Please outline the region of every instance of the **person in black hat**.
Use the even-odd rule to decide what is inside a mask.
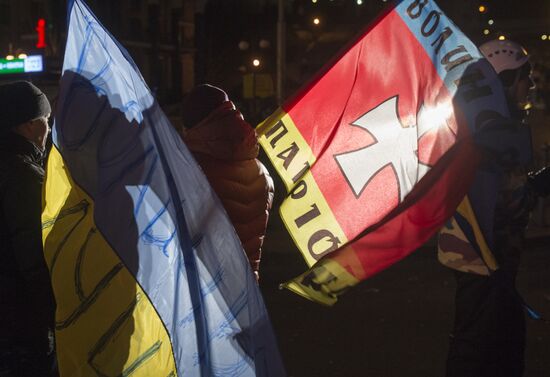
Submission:
[[[182,113],[183,123],[182,138],[194,156],[212,187],[220,199],[237,233],[256,279],[259,279],[259,271],[261,252],[274,193],[273,181],[264,165],[258,159],[259,147],[256,132],[235,107],[223,90],[212,85],[204,84],[194,88],[184,100]]]
[[[35,86],[26,80],[0,85],[0,309],[0,376],[57,376],[53,341],[53,332],[55,305],[48,271],[42,249],[41,213],[42,186],[44,175],[42,162],[49,131],[48,121],[51,110],[48,98]]]

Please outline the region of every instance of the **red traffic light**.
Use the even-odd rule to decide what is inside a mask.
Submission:
[[[45,36],[46,32],[45,30],[46,28],[46,23],[45,19],[40,18],[39,20],[38,18],[36,29],[35,29],[37,33],[37,39],[36,48],[45,48],[46,46]]]

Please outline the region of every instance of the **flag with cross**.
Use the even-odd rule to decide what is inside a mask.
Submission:
[[[286,186],[288,193],[280,208],[281,217],[310,269],[284,286],[310,299],[329,305],[335,303],[339,295],[350,287],[404,258],[428,240],[452,214],[465,195],[474,176],[480,156],[479,144],[491,142],[475,137],[481,130],[509,115],[503,91],[494,71],[475,46],[445,15],[433,0],[404,0],[395,2],[332,62],[258,127],[261,144]]]

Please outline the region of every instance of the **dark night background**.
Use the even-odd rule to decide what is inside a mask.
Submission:
[[[196,83],[209,82],[225,88],[254,123],[261,120],[276,107],[276,72],[278,1],[272,0],[89,0],[88,4],[104,24],[130,52],[148,83],[169,112]],[[285,16],[283,98],[288,97],[302,85],[390,3],[382,0],[283,0]],[[437,3],[455,23],[476,43],[502,35],[524,44],[538,61],[548,63],[550,39],[542,40],[541,35],[550,35],[550,2],[543,0],[518,1],[514,0],[441,0]],[[66,27],[65,12],[66,0],[0,0],[0,57],[21,52],[44,54],[47,65],[47,73],[33,76],[34,81],[55,82],[60,70]],[[36,50],[36,25],[39,18],[46,20],[46,48]],[[260,66],[254,67],[251,61],[255,58],[260,59]],[[487,8],[483,13],[478,10],[481,4]],[[319,18],[319,24],[312,23],[314,18]],[[250,76],[256,79],[253,87]],[[0,74],[0,80],[8,79]]]
[[[278,284],[303,272],[306,267],[281,223],[276,207],[272,212],[263,252],[261,286],[278,338],[281,351],[290,376],[383,377],[435,377],[443,375],[449,332],[452,324],[454,283],[451,272],[438,264],[433,242],[388,270],[349,291],[334,308],[321,307],[285,291],[277,290]],[[88,0],[89,5],[102,22],[131,54],[147,82],[176,127],[180,125],[180,103],[194,85],[207,82],[223,87],[250,122],[256,124],[270,114],[278,105],[276,93],[278,0]],[[522,43],[531,54],[537,88],[529,121],[532,126],[536,168],[550,164],[550,0],[439,0],[437,5],[477,44],[502,36]],[[291,95],[383,10],[389,3],[380,0],[308,0],[283,0],[285,21],[283,99]],[[0,58],[21,53],[44,55],[46,64],[44,73],[28,75],[0,75],[0,82],[24,77],[33,81],[55,100],[62,61],[66,29],[65,0],[0,0]],[[550,318],[550,199],[535,209],[528,236],[528,243],[518,280],[519,289],[529,303]],[[526,377],[550,377],[550,325],[537,321],[528,321],[527,359]],[[46,20],[46,48],[36,49],[38,19]],[[284,187],[276,180],[276,206],[284,195]],[[259,59],[260,66],[253,67],[252,60]]]

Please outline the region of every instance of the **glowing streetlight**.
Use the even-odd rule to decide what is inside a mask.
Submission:
[[[484,29],[483,32],[484,35],[488,35],[490,32],[490,30],[488,29]]]
[[[15,58],[14,56],[10,54],[11,55],[7,55],[6,58],[6,60],[14,60]]]
[[[359,5],[363,4],[363,1],[362,0],[358,0],[356,1],[357,5]]]
[[[317,0],[312,0],[312,3],[315,3],[313,4],[317,3]]]
[[[493,19],[489,19],[488,22],[489,25],[493,25],[494,24],[494,20]]]
[[[18,55],[18,59],[23,59],[27,58],[27,54],[23,53],[22,53]]]
[[[501,41],[506,39],[507,38],[503,35],[501,35],[497,38],[500,40],[501,40]]]
[[[481,5],[478,7],[478,11],[481,13],[485,13],[487,11],[487,7],[485,5]]]
[[[547,40],[548,39],[548,35],[544,34],[542,35],[541,36],[542,41],[543,40]]]
[[[313,24],[318,25],[320,24],[320,19],[316,17],[313,19]]]
[[[252,63],[254,67],[259,67],[261,63],[259,59],[255,58],[256,59],[253,59]]]

